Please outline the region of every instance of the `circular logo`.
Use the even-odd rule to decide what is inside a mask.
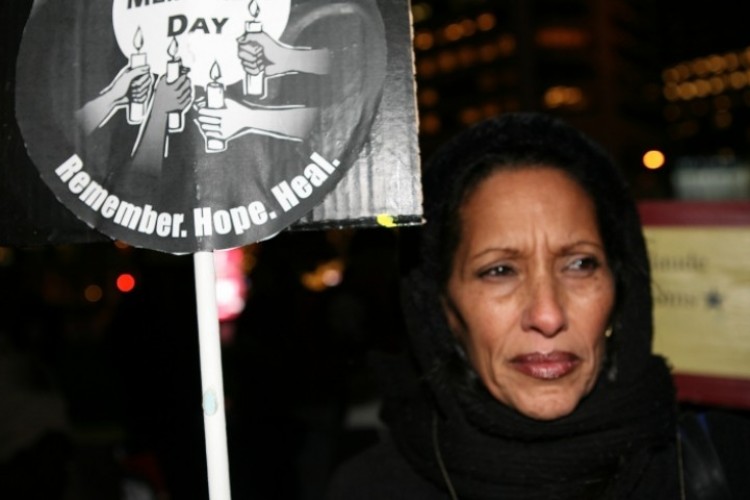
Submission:
[[[362,152],[379,105],[385,79],[387,56],[384,23],[374,0],[355,0],[346,2],[270,0],[115,0],[111,3],[49,0],[28,21],[19,51],[16,92],[17,118],[30,156],[42,178],[64,205],[96,230],[136,246],[174,253],[233,248],[271,237],[308,213],[332,190]]]

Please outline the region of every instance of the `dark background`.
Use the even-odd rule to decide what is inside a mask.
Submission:
[[[0,369],[22,360],[17,392],[54,397],[66,404],[66,431],[41,433],[42,439],[7,458],[0,454],[1,498],[131,499],[139,485],[177,500],[207,498],[192,258],[115,245],[78,222],[64,208],[42,214],[27,210],[28,199],[54,206],[54,199],[44,186],[15,182],[33,169],[26,158],[12,115],[14,57],[30,2],[2,3],[2,86],[0,145],[0,212],[5,246],[0,247]],[[750,86],[741,86],[700,98],[671,101],[665,97],[665,70],[715,55],[742,54],[750,44],[750,32],[746,28],[750,4],[721,0],[703,4],[677,1],[515,0],[413,1],[421,156],[426,157],[447,137],[484,116],[512,110],[545,110],[571,120],[607,146],[627,176],[637,199],[674,199],[671,175],[680,157],[721,155],[745,160],[750,133]],[[328,474],[337,463],[377,438],[377,388],[369,376],[365,357],[374,350],[398,350],[403,341],[397,289],[399,268],[409,262],[415,227],[287,231],[270,240],[243,248],[247,304],[241,316],[224,325],[224,376],[233,498],[242,499],[320,499]],[[344,271],[337,286],[315,287],[304,277],[317,276],[326,263]],[[666,152],[665,167],[653,172],[642,168],[640,156],[651,147]],[[114,279],[124,271],[134,274],[137,286],[130,294],[117,291]],[[15,396],[0,397],[0,422],[13,419]],[[548,99],[552,88],[572,89],[574,99],[559,105]],[[85,291],[92,284],[103,292],[97,300],[86,299]],[[55,239],[86,244],[41,244]],[[750,66],[741,56],[738,68],[745,72]],[[361,426],[351,419],[363,414]]]

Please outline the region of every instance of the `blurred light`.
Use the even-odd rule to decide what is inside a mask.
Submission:
[[[424,58],[417,63],[417,72],[420,77],[425,78],[430,78],[436,74],[438,69],[437,64],[433,58]]]
[[[438,133],[442,126],[441,121],[438,115],[434,113],[427,113],[429,114],[422,115],[420,119],[420,132],[427,134],[433,134]]]
[[[704,97],[708,95],[711,91],[711,85],[707,80],[701,79],[695,81],[696,89],[696,94],[700,97]]]
[[[490,31],[495,27],[496,23],[496,18],[493,13],[484,13],[479,15],[476,20],[478,29],[481,31]]]
[[[669,101],[675,101],[679,99],[678,85],[674,83],[667,83],[664,88],[664,94],[665,98]]]
[[[344,265],[342,259],[334,259],[318,265],[314,271],[303,274],[300,279],[303,286],[309,290],[316,292],[320,292],[330,287],[339,285],[342,281]]]
[[[114,242],[114,246],[119,249],[121,250],[125,250],[130,248],[130,246],[126,243],[122,241],[118,240],[117,240],[115,241]]]
[[[471,36],[475,34],[477,27],[476,22],[470,19],[466,19],[461,22],[461,26],[463,30],[464,36]]]
[[[216,283],[216,296],[219,318],[220,321],[226,321],[236,318],[244,309],[246,303],[243,284],[239,280],[228,278],[217,278]]]
[[[690,71],[689,67],[685,64],[680,64],[675,67],[675,69],[679,76],[679,80],[685,80],[689,78],[690,76]]]
[[[10,265],[13,261],[13,250],[8,247],[0,247],[0,266],[6,266]]]
[[[725,85],[723,79],[715,76],[710,79],[710,83],[712,91],[712,94],[716,95],[722,93],[725,89]]]
[[[432,8],[430,4],[422,2],[412,6],[412,11],[413,21],[416,23],[426,20],[431,17],[432,13]]]
[[[666,83],[676,82],[679,81],[680,76],[678,71],[674,68],[667,68],[662,73],[662,80]]]
[[[131,292],[135,287],[136,281],[133,275],[128,273],[122,273],[117,277],[116,282],[117,289],[121,292],[126,293]]]
[[[697,59],[690,64],[690,68],[693,74],[700,77],[706,76],[709,72],[709,65],[706,59]]]
[[[482,114],[487,118],[499,115],[501,112],[501,108],[499,104],[495,102],[490,102],[482,105]]]
[[[228,321],[236,318],[243,310],[246,304],[247,284],[245,273],[245,254],[241,248],[232,249],[214,252],[214,262],[216,273],[216,296],[219,321]]]
[[[465,125],[470,125],[477,122],[482,118],[482,114],[478,109],[474,108],[466,108],[461,111],[460,116],[460,121]]]
[[[328,268],[330,269],[324,269],[321,274],[321,279],[324,284],[329,287],[333,287],[339,285],[342,280],[342,273],[340,269]]]
[[[713,56],[709,56],[707,61],[708,69],[716,74],[718,74],[724,71],[726,67],[726,63],[724,59],[720,56],[716,55],[711,55]]]
[[[561,86],[554,86],[547,90],[544,95],[544,103],[549,108],[556,108],[564,106],[571,107],[578,107],[584,104],[583,92],[579,87]]]
[[[461,25],[457,23],[452,23],[445,27],[443,33],[444,36],[447,41],[451,42],[459,40],[463,35],[463,29]]]
[[[730,127],[733,119],[732,114],[728,111],[718,111],[714,117],[714,122],[717,128],[724,129]]]
[[[739,57],[737,53],[727,53],[724,57],[725,63],[728,71],[734,71],[738,69],[740,65],[739,62]]]
[[[735,90],[739,90],[747,85],[748,81],[747,77],[744,72],[736,71],[730,73],[729,78],[730,84]]]
[[[484,62],[490,62],[497,58],[499,53],[498,47],[494,44],[485,44],[480,47],[479,53],[480,59]]]
[[[556,108],[562,105],[563,101],[563,93],[560,87],[553,87],[548,89],[545,93],[544,98],[545,105],[550,108]]]
[[[429,32],[423,31],[415,34],[414,44],[416,49],[421,50],[428,50],[433,47],[434,43],[434,36]]]
[[[498,38],[497,45],[501,56],[507,56],[511,54],[515,51],[516,45],[516,40],[514,36],[506,34]]]
[[[438,64],[441,71],[447,73],[453,72],[458,64],[458,60],[456,55],[451,51],[443,51],[438,57]]]
[[[86,287],[84,291],[84,298],[89,302],[95,303],[101,300],[103,296],[103,292],[101,287],[97,285],[93,284]]]
[[[466,67],[470,67],[475,63],[478,56],[476,51],[474,47],[469,46],[465,46],[458,50],[458,57],[462,66]]]
[[[643,164],[647,169],[654,170],[661,168],[665,162],[665,158],[664,154],[660,151],[656,150],[651,150],[646,152],[643,156],[642,160]]]
[[[556,49],[578,49],[583,48],[588,44],[589,40],[588,34],[584,31],[573,27],[557,26],[541,28],[536,34],[535,39],[537,45],[543,48]]]
[[[685,82],[677,86],[677,92],[680,98],[684,100],[689,100],[695,97],[697,93],[697,88],[693,82]]]
[[[425,88],[418,91],[418,96],[419,104],[423,107],[431,107],[437,104],[439,97],[439,93],[435,89],[431,88]]]

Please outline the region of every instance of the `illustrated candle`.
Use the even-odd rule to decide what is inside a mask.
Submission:
[[[181,58],[177,57],[177,53],[179,46],[176,39],[174,36],[168,47],[167,52],[170,58],[166,66],[166,82],[170,84],[175,82],[180,77],[182,65],[181,62]],[[181,112],[170,112],[168,116],[168,130],[171,132],[178,132],[182,130],[184,126],[183,121],[183,117]]]
[[[224,93],[225,89],[223,84],[218,81],[221,77],[221,72],[218,64],[215,60],[210,71],[210,77],[212,81],[207,84],[206,89],[206,107],[210,109],[221,109],[225,107],[225,102]],[[222,139],[208,137],[206,141],[206,148],[208,152],[220,152],[226,150],[226,141]]]
[[[140,27],[139,26],[134,35],[133,44],[137,52],[130,55],[130,68],[132,69],[144,66],[148,66],[147,55],[140,52],[144,44],[144,38]],[[148,100],[148,94],[140,101],[135,101],[131,100],[127,109],[127,122],[134,125],[142,122],[145,116],[146,108],[146,104]]]
[[[258,74],[246,74],[243,84],[243,90],[246,95],[265,96],[265,76],[264,63],[259,63]],[[258,33],[263,31],[262,23],[257,20],[260,12],[260,8],[257,0],[251,0],[248,7],[252,20],[245,22],[245,33]],[[263,47],[258,44],[253,44],[251,49],[258,57],[262,57]]]

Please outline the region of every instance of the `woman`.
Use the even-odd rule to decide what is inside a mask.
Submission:
[[[473,127],[442,147],[424,169],[424,219],[418,263],[404,281],[404,311],[411,344],[412,362],[383,361],[379,371],[386,395],[382,416],[390,431],[383,442],[347,463],[333,480],[330,499],[388,499],[686,499],[674,388],[666,361],[651,353],[652,323],[648,261],[637,210],[618,171],[600,147],[568,125],[542,114],[506,114]]]

